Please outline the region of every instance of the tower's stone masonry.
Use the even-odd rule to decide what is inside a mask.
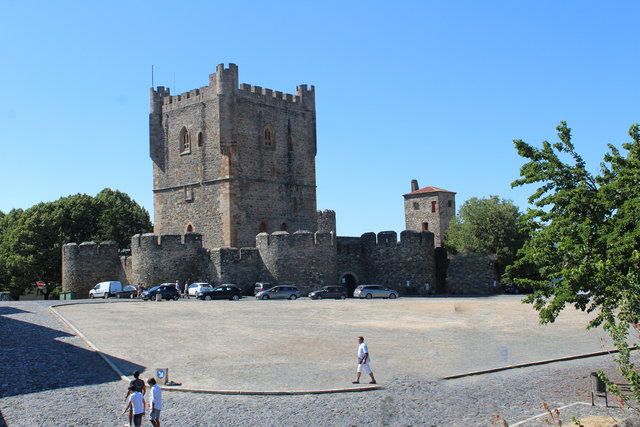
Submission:
[[[418,188],[417,180],[412,180],[411,185],[411,192],[404,195],[405,225],[406,230],[421,231],[430,231],[434,234],[435,244],[436,248],[442,245],[446,229],[450,221],[455,214],[455,193],[453,192],[433,187]]]
[[[154,217],[156,234],[181,234],[192,231],[202,234],[204,248],[255,246],[255,236],[262,231],[268,232],[304,229],[316,232],[316,183],[315,172],[316,140],[315,89],[301,84],[293,95],[245,84],[238,86],[238,67],[232,63],[226,69],[222,63],[209,78],[209,85],[175,96],[162,86],[151,90],[150,139],[150,154],[154,164]]]
[[[332,233],[337,236],[336,217],[335,211],[331,210],[325,210],[323,211],[317,211],[317,229],[319,232]]]

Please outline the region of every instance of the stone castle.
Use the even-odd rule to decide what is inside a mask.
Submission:
[[[166,282],[204,281],[215,284],[235,283],[245,291],[258,281],[299,286],[302,295],[323,285],[344,284],[350,295],[357,285],[371,283],[386,285],[403,293],[424,293],[424,283],[435,283],[434,247],[440,245],[447,224],[455,212],[455,193],[431,187],[420,189],[415,179],[411,184],[411,192],[405,195],[406,230],[398,237],[396,232],[367,233],[359,237],[337,237],[335,211],[316,209],[315,157],[317,152],[315,100],[315,86],[299,85],[294,95],[238,83],[238,66],[220,64],[209,78],[209,85],[173,97],[165,87],[151,88],[150,147],[154,180],[154,233],[132,236],[131,256],[120,257],[116,242],[68,244],[63,247],[63,292],[75,291],[82,298],[99,281],[118,280],[126,284],[142,284],[147,288]]]

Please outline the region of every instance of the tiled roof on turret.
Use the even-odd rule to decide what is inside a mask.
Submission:
[[[428,186],[421,189],[419,189],[410,193],[404,194],[403,196],[417,195],[420,194],[433,193],[440,192],[456,194],[455,192],[450,191],[438,188],[432,186]]]

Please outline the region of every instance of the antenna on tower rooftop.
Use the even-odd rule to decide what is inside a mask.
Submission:
[[[154,88],[154,76],[153,67],[154,67],[152,64],[152,88]]]

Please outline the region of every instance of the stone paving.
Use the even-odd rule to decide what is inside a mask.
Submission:
[[[452,380],[437,380],[432,373],[418,373],[412,367],[386,375],[383,368],[385,356],[379,341],[372,362],[385,389],[370,392],[291,396],[238,396],[164,392],[163,426],[464,426],[489,426],[494,414],[499,414],[512,425],[543,412],[541,402],[545,401],[552,407],[559,407],[579,401],[590,402],[589,373],[601,368],[614,374],[610,355],[507,371]],[[2,369],[0,384],[0,426],[111,426],[124,424],[126,417],[120,417],[126,386],[92,350],[49,310],[48,306],[59,302],[1,302],[0,307],[0,365]],[[281,318],[289,303],[245,301],[243,305],[221,302],[178,301],[172,308],[171,303],[159,303],[165,310],[181,308],[196,312],[207,304],[216,312],[231,310],[276,310]],[[595,415],[623,416],[618,409],[575,405],[561,411],[565,425],[571,425],[565,417]],[[106,313],[126,307],[126,312],[142,303],[115,302],[107,304],[95,304],[58,309],[66,315],[75,309],[81,312],[88,308],[96,308],[95,313]],[[141,360],[129,357],[126,350],[110,353],[113,361],[127,372],[150,367]],[[125,317],[116,331],[123,340],[132,332],[131,322]],[[468,298],[460,307],[466,306],[467,313],[474,311],[475,300],[481,306],[488,300]],[[333,311],[339,306],[329,306],[335,301],[318,301],[315,309]],[[312,301],[301,300],[293,315],[298,316],[297,309],[310,310]],[[363,335],[374,337],[375,325],[361,325],[368,331]],[[521,425],[532,427],[545,425],[542,418]],[[293,376],[287,380],[293,390],[299,379]],[[412,352],[401,339],[398,344],[402,351]],[[221,316],[220,325],[231,323],[229,316]],[[99,342],[88,327],[88,338]],[[336,317],[351,322],[343,312]],[[353,367],[350,363],[347,374],[351,380]],[[368,303],[364,301],[346,301],[351,304]],[[468,352],[481,351],[473,347],[467,347]],[[369,305],[383,313],[385,308]],[[104,317],[93,317],[91,323]],[[509,345],[509,358],[514,353]],[[385,319],[382,314],[375,319]]]

